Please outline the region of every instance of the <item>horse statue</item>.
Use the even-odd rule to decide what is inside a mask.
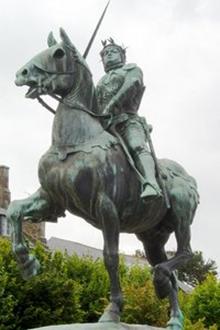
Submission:
[[[55,97],[59,96],[59,102],[54,119],[52,134],[52,143],[49,149],[41,158],[39,164],[39,174],[40,188],[32,195],[25,199],[13,201],[8,208],[7,216],[12,228],[13,249],[25,280],[38,273],[39,263],[35,256],[31,255],[24,241],[22,233],[22,222],[28,219],[34,222],[47,221],[56,222],[58,217],[63,216],[66,210],[84,219],[91,224],[102,231],[104,239],[104,261],[110,280],[110,303],[98,322],[119,322],[123,299],[119,281],[118,265],[119,232],[134,233],[143,244],[147,259],[153,268],[153,279],[156,292],[160,298],[168,297],[170,302],[171,314],[167,327],[173,330],[182,329],[183,317],[178,303],[177,292],[177,280],[174,271],[192,256],[190,244],[190,228],[198,203],[197,183],[180,165],[173,161],[165,159],[158,161],[170,201],[171,207],[167,208],[164,198],[146,202],[140,198],[141,185],[136,173],[129,164],[125,153],[116,137],[104,130],[98,114],[96,116],[97,107],[95,89],[90,71],[85,61],[71,41],[65,31],[61,28],[60,33],[61,40],[58,44],[51,33],[48,38],[48,48],[34,57],[16,73],[16,86],[28,85],[29,89],[26,96],[33,99],[47,94]],[[169,237],[174,231],[177,242],[177,252],[171,259],[167,258],[164,247]]]

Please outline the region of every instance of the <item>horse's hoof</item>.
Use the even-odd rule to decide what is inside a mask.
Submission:
[[[22,276],[24,280],[27,280],[34,276],[38,274],[40,268],[40,264],[36,257],[32,255],[30,255],[29,254],[28,259],[22,266]]]
[[[159,298],[162,299],[166,298],[169,294],[171,290],[172,287],[170,279],[171,273],[170,273],[165,269],[161,266],[159,265],[154,268],[154,272],[153,281],[156,293]]]
[[[171,277],[171,273],[169,269],[162,264],[157,264],[154,268],[154,273],[157,273],[161,275],[159,276],[165,276],[169,278]]]
[[[183,328],[183,316],[182,314],[178,317],[171,317],[171,318],[167,324],[167,325],[166,329],[169,330],[182,330]]]
[[[21,244],[17,245],[14,249],[14,252],[16,256],[17,260],[19,264],[24,264],[28,259],[28,251],[27,247]]]
[[[100,323],[109,322],[119,323],[120,321],[120,311],[118,307],[115,303],[110,303],[105,310],[103,314],[100,318],[98,322]]]

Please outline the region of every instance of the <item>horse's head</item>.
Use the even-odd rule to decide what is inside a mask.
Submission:
[[[60,30],[61,42],[57,43],[51,32],[47,39],[49,48],[40,53],[34,57],[17,72],[15,83],[18,86],[22,86],[26,85],[30,87],[25,97],[31,98],[35,98],[43,94],[57,94],[63,97],[70,91],[74,84],[76,78],[77,68],[77,64],[80,63],[88,70],[88,69],[84,60],[73,45],[65,31],[61,28]]]

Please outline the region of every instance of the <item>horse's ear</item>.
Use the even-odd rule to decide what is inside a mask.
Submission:
[[[73,47],[73,45],[69,37],[63,28],[61,26],[60,31],[60,36],[63,42],[68,45]]]
[[[53,32],[50,32],[47,39],[47,43],[49,47],[51,47],[57,44],[57,42],[54,37],[53,34]]]

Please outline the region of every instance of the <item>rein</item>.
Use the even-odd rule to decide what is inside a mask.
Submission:
[[[78,106],[79,107],[76,107],[67,103],[68,102],[64,102],[62,98],[57,96],[57,95],[52,94],[48,93],[48,95],[57,101],[61,103],[70,108],[73,108],[77,110],[82,111],[92,116],[92,117],[105,119],[109,118],[110,121],[112,118],[112,114],[96,114],[93,112],[89,110]],[[37,99],[41,105],[51,112],[51,113],[56,114],[56,111],[51,107],[39,96],[37,96]]]
[[[37,96],[37,100],[38,100],[40,104],[48,110],[55,115],[56,113],[56,111],[49,106],[40,96]]]

